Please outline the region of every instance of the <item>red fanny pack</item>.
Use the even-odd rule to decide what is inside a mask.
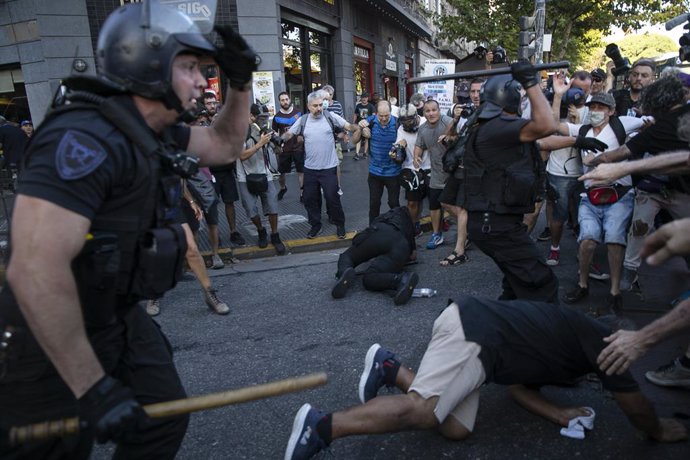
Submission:
[[[590,202],[595,205],[604,205],[616,203],[620,198],[626,194],[630,187],[602,186],[604,187],[594,187],[587,189],[587,196]]]

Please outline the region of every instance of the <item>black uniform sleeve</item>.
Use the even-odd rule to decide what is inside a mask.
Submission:
[[[121,142],[117,145],[107,145],[100,137],[93,135],[94,129],[90,129],[91,133],[70,129],[48,130],[38,132],[27,153],[27,163],[19,179],[18,193],[45,200],[81,215],[91,220],[112,189],[113,185],[122,174],[125,169],[120,149],[128,147]]]
[[[191,129],[187,126],[183,125],[177,125],[170,128],[172,137],[175,142],[180,149],[186,151],[189,144],[190,137],[191,133]]]

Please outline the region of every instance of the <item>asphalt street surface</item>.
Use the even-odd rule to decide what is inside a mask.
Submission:
[[[478,249],[470,249],[468,264],[441,268],[437,262],[451,251],[454,231],[450,231],[444,245],[432,251],[424,249],[428,234],[419,239],[419,263],[407,268],[420,274],[420,286],[439,290],[434,298],[413,298],[406,306],[396,307],[389,295],[365,291],[359,278],[343,300],[331,299],[338,250],[247,260],[210,273],[220,297],[230,305],[231,314],[217,317],[205,306],[196,280],[183,281],[162,299],[158,321],[174,347],[177,366],[189,395],[200,395],[324,371],[328,373],[330,383],[317,389],[193,414],[179,459],[282,459],[295,414],[305,401],[326,412],[358,404],[357,387],[367,349],[376,341],[395,352],[405,365],[416,368],[429,341],[433,320],[456,292],[495,298],[500,292],[500,271]],[[560,437],[558,426],[529,413],[512,402],[505,388],[494,384],[483,386],[475,433],[464,442],[449,442],[434,432],[413,432],[353,437],[334,441],[329,451],[337,459],[416,459],[467,458],[476,459],[627,458],[690,459],[688,442],[671,445],[657,444],[636,431],[599,383],[586,380],[571,388],[545,387],[546,396],[563,405],[592,406],[597,414],[593,431],[587,433],[585,441]],[[687,343],[687,336],[665,342],[633,366],[634,374],[662,416],[690,414],[690,391],[660,388],[644,382],[643,372],[665,363],[681,353]],[[577,272],[574,239],[568,234],[562,244],[562,264],[555,269],[561,280],[561,293],[572,286]],[[643,302],[638,295],[625,293],[626,306],[656,306],[661,312],[678,286],[666,289],[656,284],[657,299]],[[589,299],[576,307],[585,310],[605,298],[606,284],[593,281]],[[659,313],[625,312],[638,326],[657,318]],[[108,458],[113,447],[96,447],[93,458]],[[686,267],[680,272],[658,278],[688,280]],[[540,243],[545,252],[549,245]]]

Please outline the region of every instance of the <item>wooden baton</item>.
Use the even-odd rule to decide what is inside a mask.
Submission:
[[[150,418],[163,418],[252,401],[299,391],[327,384],[327,374],[322,372],[300,377],[295,377],[264,384],[188,398],[151,404],[142,407]],[[11,427],[9,431],[9,445],[15,445],[30,441],[40,440],[77,434],[80,428],[80,421],[76,416],[59,420],[42,422],[19,427]]]

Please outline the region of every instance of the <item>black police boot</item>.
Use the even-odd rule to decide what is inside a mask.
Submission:
[[[414,273],[404,272],[400,275],[400,280],[397,291],[394,297],[394,305],[401,305],[406,304],[409,300],[415,287],[417,284],[419,279],[418,274]]]

